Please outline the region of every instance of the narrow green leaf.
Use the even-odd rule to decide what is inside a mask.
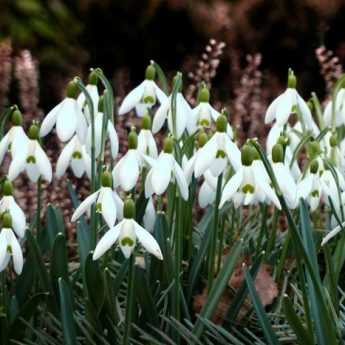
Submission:
[[[156,70],[159,82],[164,93],[167,95],[169,94],[169,88],[167,79],[165,75],[165,74],[160,66],[155,62],[153,62],[153,64]]]

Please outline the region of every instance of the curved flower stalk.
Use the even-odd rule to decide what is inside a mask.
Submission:
[[[284,150],[282,144],[277,144],[272,148],[271,165],[274,173],[278,184],[281,191],[284,197],[289,208],[294,209],[298,206],[297,191],[297,185],[292,175],[288,165],[284,161]]]
[[[159,246],[157,242],[151,234],[134,220],[135,210],[135,206],[133,200],[129,199],[124,202],[124,219],[115,226],[110,228],[101,239],[98,243],[93,254],[93,260],[97,260],[99,258],[117,242],[123,254],[126,258],[130,257],[135,249],[137,240],[138,240],[145,250],[155,256],[160,260],[164,260]]]
[[[187,126],[187,122],[191,115],[191,108],[188,103],[183,96],[183,95],[180,89],[176,94],[176,100],[175,119],[173,119],[172,103],[173,99],[171,94],[160,106],[156,112],[154,118],[153,117],[152,131],[155,135],[159,131],[160,131],[166,121],[168,122],[168,126],[170,133],[174,135],[177,140],[180,139],[185,130]]]
[[[275,120],[277,125],[283,125],[287,123],[291,114],[297,110],[301,117],[302,124],[315,135],[319,134],[319,129],[314,121],[310,110],[307,104],[299,94],[296,89],[296,78],[292,70],[290,68],[288,78],[288,87],[285,92],[276,98],[270,105],[267,110],[265,117],[265,123],[267,124],[272,122]]]
[[[78,135],[80,141],[84,142],[87,128],[87,122],[77,101],[78,87],[75,81],[71,81],[67,87],[67,97],[51,110],[44,119],[41,125],[40,132],[40,136],[43,137],[50,133],[56,125],[56,131],[59,138],[62,142],[65,142],[72,138],[75,133]]]
[[[143,155],[147,155],[155,160],[158,156],[158,151],[156,143],[151,130],[151,119],[147,112],[143,117],[142,122],[142,128],[138,136],[138,151]]]
[[[12,219],[12,227],[18,237],[22,238],[25,234],[26,226],[26,221],[25,214],[16,202],[13,196],[13,188],[12,184],[9,180],[5,180],[2,187],[3,195],[0,201],[0,215],[5,213],[9,213]]]
[[[75,177],[80,178],[86,173],[89,179],[91,178],[91,158],[86,149],[85,145],[81,144],[77,135],[76,134],[64,148],[61,153],[58,159],[56,166],[56,177],[61,178],[65,173],[69,166],[70,167]]]
[[[188,185],[184,174],[181,168],[174,158],[173,153],[173,142],[172,138],[166,138],[164,144],[163,153],[162,151],[156,161],[145,155],[144,158],[151,167],[151,168],[147,175],[145,182],[145,194],[146,198],[150,197],[154,194],[161,195],[165,192],[173,178],[176,182],[181,195],[184,200],[188,200]]]
[[[129,112],[134,108],[136,109],[136,114],[140,117],[144,116],[147,110],[151,108],[156,104],[158,99],[160,104],[166,103],[167,97],[165,94],[157,85],[154,81],[155,77],[156,71],[152,64],[147,67],[145,74],[145,80],[128,94],[124,99],[119,109],[119,115],[125,114]]]
[[[23,260],[23,255],[21,247],[12,229],[12,218],[9,212],[5,212],[2,216],[2,222],[3,226],[0,232],[0,272],[6,269],[12,256],[13,262],[13,267],[15,272],[20,275],[22,271],[24,259]]]
[[[16,152],[26,145],[29,139],[24,131],[22,124],[23,120],[21,112],[17,109],[15,109],[12,114],[11,119],[12,126],[6,134],[0,141],[0,164],[1,164],[7,152],[10,151],[13,159],[16,155]]]
[[[41,147],[39,141],[38,142],[39,128],[35,122],[29,129],[28,133],[29,139],[28,141],[15,156],[10,165],[9,170],[8,177],[12,182],[19,174],[25,170],[29,178],[33,182],[37,182],[41,175],[49,184],[52,179],[52,168],[48,157]]]
[[[101,154],[102,146],[102,142],[103,122],[105,116],[103,112],[103,108],[104,104],[103,97],[100,97],[98,112],[95,112],[94,126],[95,130],[95,155],[97,158]],[[103,139],[109,139],[110,145],[110,150],[112,158],[114,159],[117,157],[119,150],[119,141],[117,133],[114,126],[113,121],[107,120],[106,128],[105,133],[106,138]],[[92,138],[92,128],[90,123],[87,133],[86,146],[89,154],[91,154]]]
[[[256,152],[254,148],[246,144],[242,147],[241,155],[242,165],[226,184],[223,190],[219,207],[220,209],[227,201],[232,200],[236,208],[241,205],[245,206],[262,202],[269,203],[273,203],[278,209],[282,209],[278,198],[276,194],[269,184],[268,177],[264,172],[264,169],[261,164],[254,163],[257,159]]]
[[[152,233],[153,232],[156,219],[156,213],[155,208],[152,197],[150,197],[147,203],[147,204],[143,218],[144,227],[150,232]]]
[[[121,186],[122,189],[127,192],[132,190],[136,186],[139,176],[141,167],[143,163],[140,152],[138,150],[138,138],[134,127],[128,135],[128,150],[126,154],[119,160],[112,171],[114,186],[115,187]]]
[[[241,167],[241,157],[240,150],[230,138],[226,131],[228,123],[225,116],[223,114],[217,118],[216,125],[216,131],[212,137],[200,150],[196,158],[194,171],[196,179],[207,171],[209,168],[213,175],[217,177],[225,170],[229,162],[236,171]]]
[[[102,173],[101,180],[101,188],[86,198],[78,207],[75,211],[72,216],[72,222],[76,221],[86,212],[88,212],[93,204],[96,204],[96,212],[101,213],[103,218],[109,227],[114,226],[117,218],[121,218],[123,211],[123,203],[115,191],[112,190],[112,181],[111,174],[106,171]]]

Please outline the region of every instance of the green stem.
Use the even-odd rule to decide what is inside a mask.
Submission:
[[[218,228],[219,210],[219,205],[221,194],[222,178],[222,174],[218,176],[217,184],[216,199],[214,207],[214,213],[212,233],[209,250],[208,273],[208,291],[210,291],[212,287],[214,277],[215,269],[215,257]]]
[[[42,197],[42,187],[41,178],[39,178],[37,182],[37,201],[36,220],[36,226],[37,234],[40,232],[41,218]]]
[[[125,321],[125,331],[123,341],[123,345],[129,345],[130,343],[131,329],[132,317],[134,301],[134,290],[135,268],[135,256],[133,252],[129,259],[128,277],[127,294],[126,314]]]

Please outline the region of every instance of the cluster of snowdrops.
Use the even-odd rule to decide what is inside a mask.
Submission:
[[[194,192],[190,187],[192,181],[198,181],[197,200],[200,209],[215,204],[218,210],[231,201],[237,207],[264,203],[280,209],[281,205],[279,195],[283,197],[290,209],[296,208],[300,199],[306,200],[312,212],[318,209],[331,209],[342,219],[345,200],[345,140],[341,140],[340,127],[345,124],[345,88],[340,84],[336,87],[332,98],[323,110],[315,98],[307,102],[300,96],[296,88],[296,78],[293,71],[289,71],[287,89],[272,102],[263,116],[266,123],[272,125],[266,140],[265,165],[256,138],[249,139],[240,148],[236,140],[236,134],[231,125],[231,118],[226,110],[217,110],[210,104],[210,91],[203,82],[198,88],[197,106],[192,108],[183,96],[182,75],[178,73],[173,82],[173,92],[168,96],[156,83],[156,66],[152,63],[146,69],[144,81],[130,92],[123,100],[118,110],[118,116],[128,116],[133,113],[141,119],[141,128],[132,127],[128,135],[128,150],[123,156],[119,156],[119,142],[115,126],[116,119],[105,115],[105,108],[112,104],[106,102],[106,94],[101,95],[99,70],[91,71],[86,85],[77,77],[67,85],[65,98],[46,115],[41,123],[35,122],[27,129],[23,128],[23,117],[16,105],[11,108],[6,126],[8,130],[0,141],[0,165],[7,154],[10,158],[7,175],[2,180],[2,197],[0,201],[1,226],[0,239],[0,271],[5,270],[13,257],[13,267],[17,275],[21,273],[24,261],[21,246],[27,227],[26,216],[16,201],[16,194],[12,182],[21,174],[26,174],[32,183],[47,182],[64,177],[68,169],[78,178],[87,178],[91,180],[91,194],[83,200],[75,210],[72,217],[73,222],[93,212],[100,214],[107,229],[98,241],[92,259],[96,260],[116,244],[127,259],[131,256],[138,244],[145,250],[159,259],[164,259],[160,248],[152,233],[157,212],[165,207],[165,195],[169,186],[174,186],[175,193],[184,200],[188,200]],[[58,138],[64,145],[53,172],[50,161],[44,149],[44,138],[55,129]],[[135,219],[135,200],[138,190],[143,191],[147,201],[141,225]],[[336,219],[332,219],[334,230],[325,234],[324,243],[337,234],[341,228]],[[158,147],[155,135],[166,131],[162,148]],[[106,161],[105,148],[109,146],[110,160]]]

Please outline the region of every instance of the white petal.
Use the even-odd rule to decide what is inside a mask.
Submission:
[[[12,230],[5,228],[1,230],[0,237],[0,266],[1,270],[5,269],[6,268],[9,261],[9,256],[7,250],[8,243],[7,238],[7,232]]]
[[[24,259],[23,261],[23,255],[22,250],[13,232],[11,230],[11,238],[9,244],[11,247],[12,251],[13,263],[15,272],[19,275],[20,275],[22,271]]]
[[[71,162],[70,163],[71,168],[75,177],[80,178],[82,177],[85,171],[85,166],[83,158],[72,158]]]
[[[150,253],[155,256],[160,260],[164,260],[159,246],[156,240],[155,239],[149,232],[134,221],[135,231],[136,235],[139,241],[146,250]]]
[[[211,164],[214,160],[215,159],[218,148],[217,143],[217,139],[214,135],[199,151],[195,164],[195,177],[197,178],[203,174],[211,165]]]
[[[57,134],[60,140],[64,142],[70,139],[76,131],[78,118],[78,114],[76,113],[76,109],[75,104],[77,104],[76,100],[70,98],[66,98],[63,102],[59,111],[57,115],[56,124],[56,128]]]
[[[166,94],[159,88],[155,82],[153,82],[155,91],[160,104],[164,103],[167,99],[168,98]]]
[[[1,139],[0,144],[0,165],[2,162],[4,157],[8,150],[9,146],[9,135],[8,133]]]
[[[120,234],[121,223],[120,223],[116,225],[116,226],[109,229],[100,240],[97,245],[94,251],[93,256],[93,260],[96,260],[103,255],[106,251],[110,249],[110,248],[117,240]]]
[[[321,246],[325,245],[328,241],[337,235],[342,230],[345,225],[345,223],[343,223],[342,226],[339,225],[335,227],[332,231],[328,232],[326,236],[322,239]]]
[[[14,130],[14,131],[11,144],[11,151],[12,157],[15,157],[18,153],[19,151],[23,149],[23,147],[27,145],[29,140],[27,136],[24,131],[24,129],[20,126],[15,126],[11,128]]]
[[[153,232],[156,218],[156,214],[152,198],[151,197],[148,201],[145,211],[143,219],[143,222],[145,227],[148,231]]]
[[[116,219],[117,214],[116,205],[113,197],[113,193],[110,187],[103,187],[102,190],[102,204],[101,202],[102,208],[102,215],[108,226],[110,227],[114,226]]]
[[[140,100],[142,96],[144,91],[145,81],[143,81],[143,82],[131,91],[124,99],[119,109],[119,115],[122,115],[128,112],[133,109]]]
[[[181,168],[175,160],[174,165],[174,171],[177,184],[179,188],[179,190],[183,199],[187,201],[188,199],[189,190],[188,189],[188,185],[184,174]]]
[[[36,163],[35,164],[29,163],[27,163],[25,167],[26,168],[26,172],[28,176],[31,181],[31,182],[36,183],[38,180],[40,176],[40,171]]]
[[[22,210],[15,201],[13,197],[9,197],[9,211],[12,218],[12,225],[14,230],[18,236],[22,238],[24,236],[26,227],[26,221],[24,212]]]
[[[44,179],[49,183],[51,182],[52,178],[52,168],[49,160],[47,156],[43,150],[42,149],[39,143],[37,142],[35,150],[35,156],[37,165],[40,172]]]
[[[81,215],[85,213],[97,199],[100,191],[99,190],[95,192],[87,197],[77,208],[74,212],[72,216],[71,221],[74,222],[79,219]]]
[[[152,182],[152,168],[147,175],[146,177],[145,184],[145,197],[147,198],[151,197],[154,193]]]
[[[129,150],[126,155],[122,162],[121,167],[119,173],[119,178],[120,184],[124,191],[128,191],[132,190],[135,186],[139,177],[139,166],[138,161],[137,154],[136,150]]]
[[[40,127],[40,137],[43,137],[50,133],[56,123],[57,119],[57,116],[64,101],[62,101],[51,110],[45,117]]]
[[[157,110],[154,116],[152,126],[152,131],[154,134],[158,132],[163,126],[166,119],[167,119],[168,111],[170,107],[170,96],[165,102],[161,104],[159,108]]]
[[[113,191],[113,198],[116,205],[116,209],[117,217],[120,221],[121,220],[123,219],[123,207],[124,203],[123,202],[119,196],[116,191]]]
[[[292,108],[294,104],[293,99],[295,97],[294,92],[296,90],[288,89],[283,93],[283,94],[278,104],[277,105],[276,116],[276,120],[278,125],[284,125],[287,121],[291,113]]]
[[[163,194],[166,190],[171,180],[171,175],[173,167],[174,161],[174,157],[170,154],[162,153],[158,159],[157,163],[152,169],[152,185],[154,192],[158,195]]]
[[[26,165],[25,157],[18,157],[20,158],[15,158],[11,163],[9,169],[8,176],[11,181],[12,181],[25,169]]]
[[[117,157],[119,150],[119,142],[117,133],[112,122],[110,121],[108,121],[108,134],[110,142],[111,154],[113,159],[115,159]]]
[[[226,202],[232,198],[232,197],[239,188],[242,182],[243,178],[243,169],[239,169],[231,178],[227,183],[224,188],[222,194],[219,206],[219,208],[223,208],[222,207],[225,203]]]
[[[198,198],[198,202],[200,207],[203,208],[211,204],[215,201],[216,194],[214,190],[211,188],[207,182],[208,181],[204,181],[201,186],[199,191]]]
[[[282,94],[275,99],[272,102],[269,106],[266,112],[265,119],[265,124],[271,123],[275,118],[278,104],[279,104],[281,100],[284,96],[284,94]]]
[[[226,136],[225,143],[225,150],[229,160],[231,164],[235,170],[236,172],[241,166],[241,153],[239,149],[236,144],[227,137]]]

